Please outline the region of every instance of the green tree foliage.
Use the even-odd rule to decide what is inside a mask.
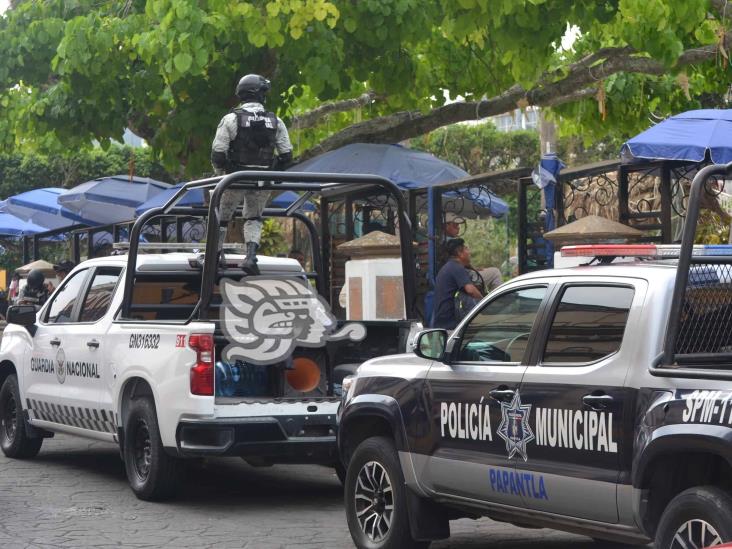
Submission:
[[[0,154],[0,198],[5,198],[34,188],[51,187],[64,187],[69,188],[81,183],[103,176],[133,173],[138,176],[147,177],[166,182],[175,182],[176,176],[169,173],[155,160],[152,150],[144,148],[134,149],[128,146],[113,145],[106,151],[99,149],[84,149],[64,156],[42,154],[33,152]]]
[[[0,21],[0,143],[4,148],[73,149],[89,145],[94,138],[106,146],[128,126],[148,140],[169,168],[184,165],[190,175],[206,171],[211,138],[219,119],[235,102],[232,92],[238,78],[246,72],[259,72],[273,79],[270,107],[294,124],[297,152],[311,153],[356,141],[396,142],[454,122],[488,116],[531,104],[554,107],[568,128],[586,139],[616,131],[632,133],[647,126],[649,114],[664,116],[679,110],[718,103],[730,79],[726,47],[730,39],[725,0],[288,0],[28,0],[17,4]],[[318,123],[298,124],[296,115],[331,100],[337,103],[360,96],[371,89],[375,100],[334,111]],[[569,25],[580,29],[572,51],[558,47]],[[445,96],[466,100],[446,104]]]
[[[569,167],[573,167],[605,160],[619,159],[622,144],[631,136],[623,137],[616,135],[610,135],[600,139],[586,141],[575,135],[564,135],[559,138],[557,142],[557,154],[565,163]]]
[[[49,155],[31,151],[0,154],[0,198],[5,199],[11,196],[31,189],[47,187],[63,187],[68,188],[101,176],[133,173],[138,176],[147,177],[166,182],[174,182],[178,176],[168,173],[156,159],[151,150],[146,148],[135,148],[114,144],[105,151],[99,148],[85,149],[63,155]],[[6,251],[0,255],[0,268],[12,270],[22,265],[22,248],[21,241],[14,238],[0,237],[0,245]],[[71,241],[41,241],[42,256],[46,261],[56,262],[71,257]]]
[[[289,252],[284,230],[281,223],[276,219],[269,218],[264,220],[262,228],[262,232],[260,244],[261,249],[260,253],[264,255],[275,256]]]
[[[538,132],[530,130],[507,132],[500,132],[490,121],[480,124],[470,125],[460,124],[443,128],[411,141],[411,146],[431,153],[462,168],[470,174],[477,174],[526,166],[533,166],[538,162],[540,150]]]
[[[22,250],[22,246],[18,240],[0,238],[0,246],[2,249],[0,255],[0,269],[4,269],[8,272],[7,281],[9,285],[13,270],[22,265],[22,261],[23,255]],[[0,287],[0,292],[8,289]]]

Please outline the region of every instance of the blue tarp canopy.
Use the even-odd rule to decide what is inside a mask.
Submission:
[[[66,192],[66,189],[51,187],[31,190],[8,198],[0,210],[4,213],[9,213],[21,219],[38,225],[47,230],[59,229],[79,224],[94,225],[94,222],[76,214],[58,203],[58,197]]]
[[[148,178],[136,177],[131,178],[125,175],[114,175],[100,178],[83,183],[69,190],[58,197],[58,203],[84,218],[88,219],[98,224],[105,225],[128,221],[134,217],[136,208],[151,198],[169,188],[169,184]]]
[[[161,207],[171,199],[182,186],[183,182],[157,194],[136,208],[135,213],[138,216],[150,209],[156,207]],[[204,202],[203,189],[195,189],[187,192],[178,203],[179,206],[203,206]],[[274,197],[271,202],[271,207],[276,208],[286,208],[299,198],[298,194],[292,191],[285,191]],[[315,211],[315,206],[310,202],[306,202],[300,209],[306,211]]]
[[[666,160],[675,160],[693,162],[703,162],[707,156],[715,163],[727,163],[732,161],[732,109],[704,109],[689,111],[670,117],[627,141],[622,148],[622,154],[641,159]]]
[[[423,189],[469,177],[468,173],[454,165],[425,152],[406,148],[400,145],[355,143],[320,155],[292,167],[289,171],[353,174],[369,174],[378,175],[390,180],[405,190]],[[480,207],[489,209],[492,216],[501,217],[508,211],[508,205],[498,197],[486,190],[459,193],[465,198],[472,201]],[[448,198],[457,196],[457,190],[445,194]]]

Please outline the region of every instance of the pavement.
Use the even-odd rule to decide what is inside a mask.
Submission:
[[[117,448],[112,445],[57,434],[54,439],[47,439],[38,457],[27,461],[8,460],[0,452],[0,546],[4,549],[27,548],[107,547],[224,549],[353,548],[345,521],[341,485],[332,470],[316,466],[276,466],[268,468],[253,468],[237,458],[215,459],[187,463],[179,495],[173,502],[151,503],[138,500],[129,489]],[[452,538],[432,544],[433,549],[481,548],[604,549],[613,545],[593,542],[588,538],[545,529],[537,530],[523,529],[485,519],[475,520],[464,519],[451,522]]]

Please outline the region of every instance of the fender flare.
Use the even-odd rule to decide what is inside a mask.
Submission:
[[[343,457],[346,450],[344,444],[349,425],[363,418],[378,418],[386,421],[392,431],[397,451],[408,451],[408,445],[405,427],[400,407],[396,399],[390,396],[378,394],[361,394],[349,401],[340,418],[337,438],[339,454]]]
[[[119,421],[117,428],[120,446],[122,447],[123,443],[124,421],[124,417],[123,400],[128,384],[132,378],[139,378],[146,382],[152,393],[153,400],[157,414],[160,398],[157,392],[155,384],[149,377],[144,370],[126,370],[124,379],[120,380],[114,392],[115,397],[114,408]]]
[[[732,428],[723,425],[703,424],[675,424],[660,427],[653,432],[645,445],[638,449],[634,462],[632,477],[633,488],[641,488],[648,468],[657,457],[682,453],[695,452],[716,455],[725,460],[732,466]]]

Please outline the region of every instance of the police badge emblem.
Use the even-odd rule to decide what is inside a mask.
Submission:
[[[60,384],[64,384],[66,376],[65,362],[65,353],[63,349],[59,349],[56,356],[56,372],[57,378]]]
[[[534,440],[534,435],[529,424],[529,419],[532,405],[523,405],[518,390],[511,403],[501,403],[502,420],[496,433],[505,441],[509,460],[518,453],[526,462],[528,458],[526,447],[528,442]]]

